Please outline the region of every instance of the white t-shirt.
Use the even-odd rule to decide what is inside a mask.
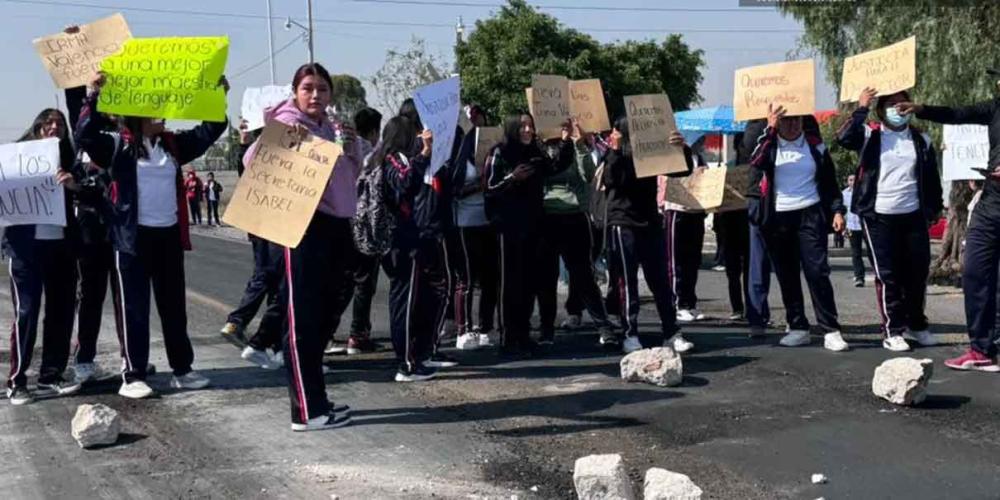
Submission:
[[[485,213],[485,201],[483,192],[480,191],[465,197],[455,199],[455,211],[456,225],[459,227],[475,227],[484,226],[489,223]],[[472,162],[467,162],[465,176],[465,185],[468,186],[482,183],[479,170]]]
[[[163,148],[159,141],[154,148],[148,137],[143,139],[148,154],[148,159],[139,159],[137,166],[138,200],[138,222],[139,226],[156,227],[169,227],[178,223],[177,206],[177,190],[176,179],[178,167],[173,159]]]
[[[880,167],[875,205],[876,213],[889,215],[913,213],[920,208],[916,167],[916,156],[915,145],[911,135],[911,131],[908,127],[901,131],[894,131],[884,128],[881,133],[881,146]]]
[[[46,224],[35,224],[35,240],[62,240],[64,237],[64,229],[62,226]]]
[[[213,180],[206,183],[205,187],[207,199],[209,201],[218,201],[216,191],[214,188],[216,181]]]
[[[817,167],[804,134],[794,141],[787,141],[779,137],[779,141],[775,164],[774,176],[776,197],[775,202],[776,212],[784,212],[798,210],[812,206],[820,201],[816,183],[816,171]]]

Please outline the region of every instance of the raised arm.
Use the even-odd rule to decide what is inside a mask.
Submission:
[[[837,143],[846,149],[854,151],[860,151],[863,147],[866,140],[870,132],[865,122],[869,114],[871,104],[875,98],[876,94],[875,90],[871,88],[865,88],[860,95],[858,107],[852,113],[849,120],[845,121],[837,132]]]
[[[903,115],[914,113],[918,118],[943,124],[969,124],[988,125],[992,122],[994,114],[997,112],[998,100],[994,100],[963,107],[948,107],[925,105],[910,103],[901,103],[896,106]]]

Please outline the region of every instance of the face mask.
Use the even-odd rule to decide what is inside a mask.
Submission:
[[[901,127],[907,125],[910,121],[913,115],[900,115],[895,107],[890,107],[885,110],[885,114],[886,122],[890,125],[894,127]]]

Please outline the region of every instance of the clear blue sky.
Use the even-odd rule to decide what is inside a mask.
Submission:
[[[230,36],[230,50],[226,73],[234,76],[267,57],[266,0],[171,0],[167,2],[128,0],[28,0],[21,2],[0,0],[5,43],[0,48],[0,60],[4,61],[0,75],[5,104],[0,120],[0,141],[8,142],[23,131],[41,108],[53,106],[61,92],[55,88],[31,45],[31,39],[60,31],[65,25],[86,23],[116,12],[124,13],[134,36]],[[739,8],[736,0],[529,0],[566,25],[590,34],[602,42],[631,39],[662,39],[669,32],[681,33],[688,45],[705,50],[707,63],[700,91],[704,106],[731,103],[733,71],[740,67],[785,60],[796,46],[801,26],[771,9]],[[457,18],[462,15],[468,33],[474,30],[475,20],[488,17],[502,0],[411,0],[463,5],[417,5],[349,0],[314,0],[316,59],[333,72],[353,74],[364,80],[382,65],[386,49],[407,46],[412,35],[426,39],[430,49],[451,61]],[[298,27],[286,32],[283,20],[287,15],[305,24],[307,0],[272,0],[272,15],[282,19],[272,21],[275,50],[286,45],[298,35]],[[230,117],[237,115],[244,87],[270,83],[267,63],[231,78]],[[308,59],[305,44],[297,41],[276,56],[277,83],[287,82],[295,68]],[[817,105],[821,110],[834,106],[833,89],[822,77],[817,60]],[[176,12],[144,12],[140,9],[169,9]],[[679,9],[672,11],[630,10],[626,9]],[[198,15],[194,12],[221,14],[232,15]]]

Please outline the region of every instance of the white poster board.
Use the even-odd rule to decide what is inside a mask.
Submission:
[[[65,226],[66,220],[64,190],[56,181],[56,174],[60,167],[59,139],[54,138],[14,143],[0,146],[0,227],[30,224],[47,224]]]
[[[453,77],[415,89],[413,97],[420,119],[424,127],[431,130],[433,134],[433,147],[430,165],[426,176],[428,180],[450,158],[454,142],[459,112],[461,108],[460,87],[460,77]]]
[[[248,124],[248,131],[259,129],[264,127],[264,110],[269,107],[276,105],[292,97],[293,95],[290,85],[279,86],[275,85],[269,85],[262,87],[247,87],[244,93],[241,108],[241,112],[242,118],[246,120]]]
[[[986,126],[976,125],[943,125],[943,140],[944,144],[942,153],[943,163],[943,181],[968,180],[980,180],[984,177],[972,168],[988,169],[989,151],[988,130]]]

